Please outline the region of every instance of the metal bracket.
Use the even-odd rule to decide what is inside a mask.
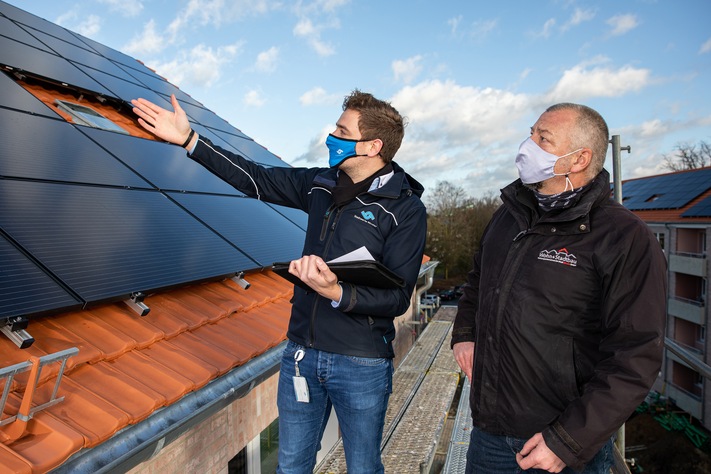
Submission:
[[[246,290],[250,288],[251,284],[244,280],[244,272],[239,272],[235,274],[235,276],[231,278],[234,281],[244,289]]]
[[[146,316],[150,312],[150,308],[143,303],[145,296],[142,292],[135,292],[131,294],[130,298],[124,301],[124,303],[141,316]]]
[[[34,343],[34,339],[26,330],[28,324],[28,320],[22,317],[16,317],[14,318],[10,318],[6,321],[6,325],[0,328],[0,331],[3,333],[14,343],[21,349],[25,349],[29,347]]]

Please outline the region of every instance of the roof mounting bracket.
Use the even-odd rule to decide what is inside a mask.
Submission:
[[[244,280],[244,272],[237,272],[231,279],[236,282],[239,286],[246,290],[250,288],[251,284]]]
[[[150,312],[150,308],[143,303],[145,296],[142,292],[135,292],[131,294],[130,298],[124,301],[124,303],[141,316],[146,316]]]
[[[14,343],[21,349],[25,349],[29,347],[34,343],[34,339],[26,330],[28,324],[28,320],[22,317],[14,317],[7,320],[5,326],[0,327],[0,331],[3,333]]]
[[[24,372],[31,371],[18,413],[0,421],[0,426],[9,425],[0,432],[0,441],[5,443],[19,439],[25,434],[28,421],[32,419],[34,413],[57,404],[64,400],[64,396],[57,398],[58,389],[65,370],[68,358],[77,355],[80,351],[75,347],[38,358],[32,355],[27,361],[8,367],[0,369],[0,380],[6,379],[0,400],[0,412],[4,411],[12,383],[15,376]],[[55,362],[61,362],[52,394],[49,401],[39,406],[32,406],[32,400],[39,381],[39,377],[44,366]]]

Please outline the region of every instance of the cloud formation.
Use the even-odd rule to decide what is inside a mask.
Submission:
[[[418,76],[422,69],[420,62],[422,57],[418,55],[405,60],[394,60],[391,65],[394,75],[395,82],[397,82],[401,79],[406,84],[410,84]]]
[[[591,9],[583,10],[577,7],[575,11],[571,16],[569,20],[563,25],[561,27],[562,32],[566,31],[572,27],[576,26],[585,21],[590,21],[595,17],[596,13],[596,9]]]
[[[255,70],[263,72],[272,72],[276,69],[276,65],[278,58],[279,52],[279,48],[274,46],[267,50],[259,53],[254,67]]]
[[[617,36],[622,35],[628,32],[641,24],[641,21],[638,21],[636,15],[630,14],[619,14],[612,17],[605,22],[613,28],[609,33],[610,36]]]
[[[710,51],[711,51],[711,38],[708,39],[701,47],[698,53],[698,54],[702,54],[707,53]]]
[[[130,55],[134,55],[139,57],[146,54],[157,53],[163,50],[168,46],[167,39],[157,32],[155,20],[151,19],[148,23],[145,24],[142,33],[136,36],[127,44],[122,49],[122,51]]]
[[[110,11],[115,11],[126,17],[134,17],[140,14],[144,7],[141,0],[99,0],[99,2],[109,5]]]
[[[183,88],[187,85],[203,87],[209,87],[220,79],[222,66],[231,63],[234,59],[241,52],[244,42],[240,41],[234,44],[219,47],[215,50],[211,47],[200,44],[189,50],[181,50],[172,61],[164,63],[148,62],[149,67],[158,71],[172,83]]]
[[[299,99],[302,106],[325,105],[336,105],[341,102],[343,96],[336,94],[328,94],[325,89],[317,86],[302,95]]]
[[[257,90],[251,90],[244,96],[243,101],[246,106],[261,107],[266,101],[260,94]]]

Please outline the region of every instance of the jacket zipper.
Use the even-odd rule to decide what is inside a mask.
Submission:
[[[330,234],[322,255],[324,259],[335,232],[336,225],[341,213],[342,208],[338,208],[335,215],[333,223],[330,227]],[[312,310],[310,329],[310,337],[309,347],[313,348],[314,338],[314,328],[316,311],[320,295],[317,294]],[[320,241],[323,241],[329,228],[328,225],[329,219],[332,212],[336,207],[335,203],[329,207],[324,216],[324,222],[322,228]]]
[[[531,229],[529,228],[520,232],[514,237],[513,242],[515,242],[528,233]]]

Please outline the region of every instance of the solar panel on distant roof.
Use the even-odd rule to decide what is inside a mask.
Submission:
[[[40,261],[89,304],[125,299],[134,291],[150,292],[227,275],[237,271],[253,269],[259,266],[157,191],[152,191],[8,180],[0,180],[0,227],[35,258]]]
[[[187,157],[185,149],[178,146],[119,134],[81,126],[80,130],[116,156],[147,180],[160,189],[167,190],[240,195],[244,195],[199,164]]]
[[[141,97],[145,98],[150,101],[165,108],[170,106],[169,102],[165,101],[163,97],[146,88],[136,84],[85,66],[77,63],[71,63],[89,76],[112,92],[112,95],[121,99],[129,103],[133,99]]]
[[[275,262],[293,260],[301,257],[305,235],[297,226],[260,201],[248,198],[208,195],[168,193],[168,195],[244,252],[264,266],[269,266]],[[250,232],[244,232],[247,227]]]
[[[630,210],[659,209],[674,209],[682,207],[711,187],[711,169],[706,169],[686,173],[682,173],[630,181],[623,184],[622,193],[624,200],[623,204]]]
[[[55,310],[67,311],[81,308],[82,302],[63,289],[58,283],[11,243],[0,232],[0,325],[7,318],[18,316],[24,316],[30,318],[34,315],[41,315],[49,311]]]
[[[12,108],[59,119],[60,116],[38,99],[9,77],[4,73],[0,71],[0,106]]]
[[[86,90],[109,96],[114,95],[105,88],[63,58],[11,40],[0,36],[0,64],[27,71],[34,74],[51,79],[57,82],[61,82],[73,85]]]
[[[151,188],[150,184],[145,181],[78,131],[72,124],[66,122],[4,109],[0,109],[0,144],[0,175],[10,177],[134,187]]]
[[[235,137],[231,135],[215,131],[214,133],[237,149],[240,154],[253,161],[264,164],[277,167],[289,167],[289,165],[262,146],[252,140]]]
[[[711,196],[708,196],[700,202],[681,214],[681,217],[711,217]]]
[[[42,50],[48,52],[52,52],[47,46],[42,43],[36,38],[7,18],[0,17],[0,35]]]

